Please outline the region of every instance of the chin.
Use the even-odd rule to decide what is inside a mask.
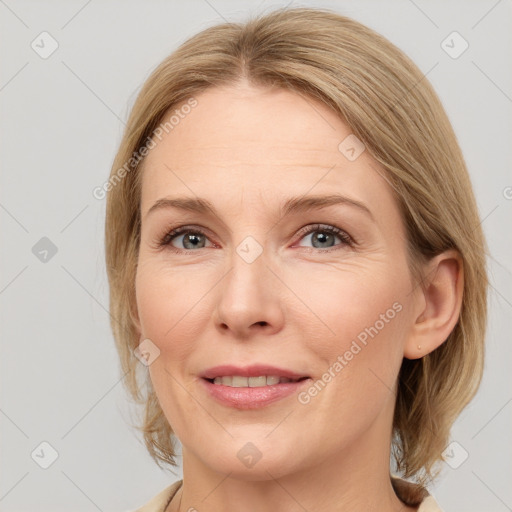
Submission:
[[[291,449],[282,443],[281,439],[275,438],[280,450],[268,440],[251,442],[251,441],[234,442],[232,446],[221,454],[209,453],[209,460],[203,461],[215,471],[226,475],[230,474],[230,478],[249,481],[266,481],[270,479],[283,477],[303,468],[303,461],[297,458],[297,450]],[[213,454],[214,459],[210,459]]]

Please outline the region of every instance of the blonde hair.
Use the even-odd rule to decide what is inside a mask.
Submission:
[[[140,341],[133,321],[136,309],[134,288],[140,232],[140,200],[141,160],[132,156],[144,146],[170,109],[184,103],[208,88],[235,83],[243,79],[253,84],[281,87],[321,101],[335,111],[365,145],[372,157],[381,164],[392,187],[406,228],[410,269],[419,286],[423,286],[420,264],[448,249],[456,249],[461,255],[464,272],[463,300],[458,322],[445,343],[421,359],[404,360],[399,374],[393,429],[393,453],[398,470],[407,478],[414,476],[422,482],[432,478],[432,469],[447,444],[451,427],[455,419],[476,393],[482,376],[487,309],[487,275],[485,261],[487,250],[468,173],[455,135],[440,101],[428,81],[410,59],[381,35],[353,20],[325,10],[297,8],[278,10],[243,23],[226,23],[209,28],[189,39],[160,64],[145,83],[134,105],[112,169],[108,190],[105,232],[106,261],[110,290],[111,323],[128,392],[136,402],[145,405],[145,416],[141,428],[147,448],[156,462],[175,465],[174,436],[147,377],[148,394],[143,396],[138,382],[136,367],[141,366],[133,352]]]

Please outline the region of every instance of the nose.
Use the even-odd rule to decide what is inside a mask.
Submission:
[[[283,285],[275,275],[275,271],[269,268],[265,251],[252,261],[241,252],[233,251],[230,268],[218,286],[218,296],[213,317],[216,327],[225,334],[229,332],[238,339],[246,339],[256,334],[275,334],[283,328],[284,319],[282,294]]]

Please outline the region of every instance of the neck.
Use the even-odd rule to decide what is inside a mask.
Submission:
[[[347,447],[334,454],[328,454],[318,457],[316,461],[303,460],[295,466],[283,470],[283,466],[262,466],[263,459],[252,469],[250,474],[220,473],[208,466],[183,445],[183,485],[166,512],[171,512],[206,509],[210,512],[237,512],[242,509],[263,512],[278,510],[285,512],[295,512],[307,510],[322,510],[352,512],[364,510],[378,510],[382,512],[413,512],[418,508],[407,506],[399,500],[392,487],[389,469],[391,430],[382,426],[391,424],[387,413],[380,424],[379,420],[358,438],[351,441]]]

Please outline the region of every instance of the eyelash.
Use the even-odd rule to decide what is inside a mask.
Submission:
[[[308,248],[314,250],[321,252],[330,252],[339,249],[344,246],[354,247],[356,245],[354,240],[349,234],[335,226],[320,224],[314,224],[301,229],[298,233],[300,236],[299,241],[306,236],[315,232],[319,232],[328,233],[336,236],[341,239],[341,244],[333,247],[324,249],[311,247]],[[174,252],[179,253],[189,253],[194,250],[177,248],[171,245],[171,242],[180,235],[190,233],[207,237],[207,235],[203,230],[189,226],[183,226],[172,230],[156,241],[157,248],[167,247]]]

